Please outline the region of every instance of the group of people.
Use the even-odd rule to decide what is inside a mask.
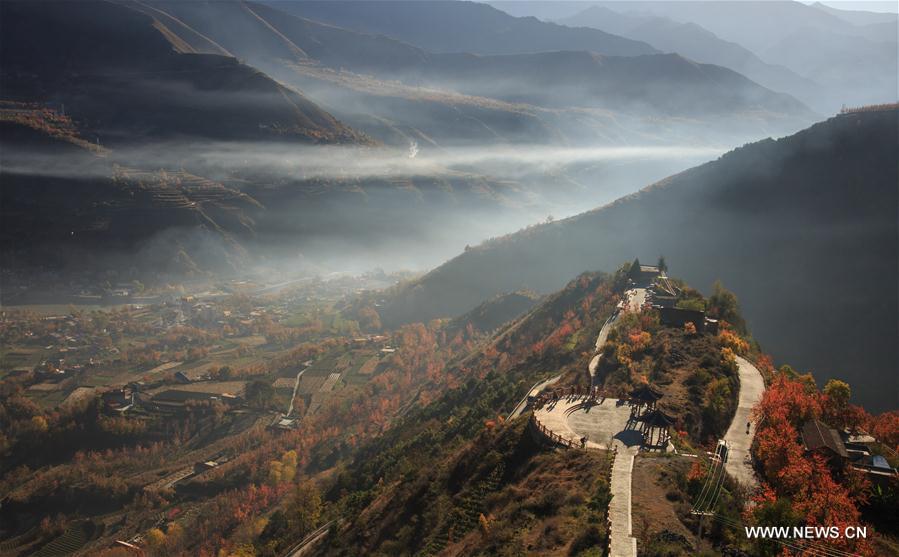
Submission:
[[[548,403],[557,403],[560,399],[568,397],[586,398],[587,402],[596,404],[598,399],[600,403],[607,397],[604,391],[597,386],[588,387],[576,386],[558,389],[545,393],[541,393],[534,402],[535,409],[539,409]]]

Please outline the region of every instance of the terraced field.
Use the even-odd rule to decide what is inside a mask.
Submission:
[[[50,557],[71,555],[81,548],[96,534],[97,528],[95,524],[90,520],[78,522],[69,526],[61,536],[51,541],[34,554],[34,557]]]

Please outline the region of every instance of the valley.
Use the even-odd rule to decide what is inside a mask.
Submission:
[[[891,3],[667,1],[158,0],[0,1],[0,557],[544,556],[549,557],[899,555],[899,314],[899,94],[896,90],[897,11]]]

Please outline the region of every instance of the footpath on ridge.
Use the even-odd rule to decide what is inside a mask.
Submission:
[[[632,427],[632,407],[628,401],[602,397],[595,385],[595,377],[602,356],[601,349],[606,342],[610,331],[622,313],[628,311],[640,311],[647,301],[647,289],[633,288],[625,291],[625,298],[618,310],[603,325],[598,335],[588,369],[593,387],[586,393],[580,393],[572,389],[557,390],[540,398],[542,392],[560,379],[561,374],[535,384],[510,415],[514,419],[536,400],[532,419],[538,431],[551,442],[562,446],[587,450],[611,450],[614,454],[610,483],[612,498],[609,507],[610,537],[610,556],[615,557],[635,557],[637,553],[637,541],[632,532],[632,475],[635,457],[643,445],[643,435]],[[750,451],[756,428],[751,422],[751,410],[760,400],[765,388],[763,377],[757,368],[744,358],[737,357],[740,390],[738,406],[724,439],[728,449],[725,470],[737,481],[750,489],[756,488],[758,483],[751,465]]]

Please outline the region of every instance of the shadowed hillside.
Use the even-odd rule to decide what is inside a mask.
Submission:
[[[266,2],[287,13],[351,29],[384,35],[405,41],[433,52],[470,52],[482,54],[510,54],[560,50],[586,50],[611,55],[631,56],[656,52],[654,48],[645,43],[624,38],[594,29],[584,28],[571,28],[530,18],[517,18],[488,5],[474,2],[434,1],[423,3],[411,1],[388,1],[272,1]]]
[[[458,315],[499,292],[528,287],[547,292],[563,284],[566,277],[586,268],[612,270],[620,261],[636,255],[652,258],[662,253],[676,265],[674,271],[693,284],[707,288],[719,277],[745,301],[746,315],[758,338],[777,358],[811,370],[824,379],[840,372],[859,385],[860,400],[876,409],[895,405],[896,344],[886,340],[896,338],[897,268],[897,111],[892,110],[841,115],[790,137],[750,144],[705,165],[678,174],[608,206],[559,222],[528,229],[468,251],[435,270],[397,296],[381,314],[390,323],[442,315]]]
[[[311,142],[365,142],[367,138],[348,128],[300,94],[281,85],[264,74],[231,58],[221,46],[171,17],[148,11],[151,15],[107,2],[11,2],[3,2],[0,13],[5,24],[2,36],[2,85],[0,93],[3,97],[38,102],[52,102],[63,107],[101,142],[135,142],[140,140],[190,136],[213,137],[219,139],[260,139]]]
[[[502,33],[490,25],[525,25],[515,18],[482,4],[430,2],[424,7],[402,2],[327,3],[321,6],[313,3],[193,2],[155,1],[151,5],[228,49],[231,53],[325,102],[342,117],[388,141],[404,126],[414,128],[406,135],[440,139],[444,136],[536,142],[548,136],[568,136],[566,128],[589,128],[587,124],[572,124],[578,118],[546,112],[577,108],[605,110],[631,118],[657,117],[709,120],[725,115],[740,120],[727,129],[738,136],[738,126],[747,125],[757,137],[759,127],[795,130],[809,120],[811,113],[802,103],[787,95],[775,93],[726,68],[693,62],[680,56],[655,54],[651,48],[624,52],[600,42],[561,41],[545,48],[530,42],[528,48],[505,50],[478,49],[474,38],[462,48],[436,48],[404,35],[355,24],[357,16],[372,10],[407,18],[423,17],[422,28],[436,24],[442,13],[453,14],[435,32],[449,25],[464,26],[465,32],[484,40]],[[560,36],[601,33],[590,29],[574,29],[526,19],[530,41],[535,39],[530,27],[553,29]],[[358,119],[358,112],[381,118],[381,126]],[[637,126],[619,117],[633,136]],[[475,96],[479,99],[458,99],[459,94]],[[378,17],[366,19],[372,26]],[[340,72],[333,76],[324,68]]]

